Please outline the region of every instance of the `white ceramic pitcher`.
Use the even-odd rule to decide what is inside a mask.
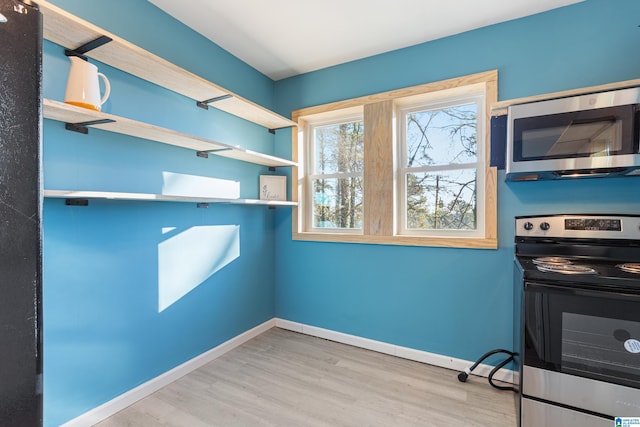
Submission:
[[[64,101],[66,103],[93,110],[100,111],[102,106],[107,100],[110,94],[110,85],[109,81],[105,75],[99,72],[96,66],[76,56],[69,56],[71,63],[67,84]],[[99,78],[102,79],[105,87],[104,96],[100,96]]]

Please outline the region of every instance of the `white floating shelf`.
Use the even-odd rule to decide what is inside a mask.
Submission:
[[[189,149],[252,163],[272,167],[284,167],[297,166],[295,162],[218,142],[182,133],[176,131],[113,115],[83,108],[44,98],[43,105],[43,112],[44,118],[74,124],[79,124],[101,120],[112,120],[113,122],[98,124],[92,124],[85,126],[111,132],[123,134]]]
[[[44,190],[44,198],[51,198],[78,199],[101,199],[131,201],[150,201],[173,202],[206,203],[219,203],[249,205],[278,206],[296,206],[297,202],[268,200],[246,199],[232,199],[170,195],[139,193],[117,192],[87,191],[57,190]]]
[[[148,81],[200,102],[220,98],[216,101],[210,101],[208,105],[261,125],[271,130],[296,126],[296,123],[261,106],[237,95],[135,45],[86,21],[79,18],[44,0],[36,1],[44,17],[43,37],[72,51],[103,36],[110,37],[111,41],[86,53],[85,56],[92,58]]]

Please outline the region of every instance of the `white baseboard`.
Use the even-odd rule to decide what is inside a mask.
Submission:
[[[89,427],[115,414],[123,409],[157,391],[187,374],[195,370],[275,326],[275,319],[271,319],[255,327],[180,365],[97,407],[65,423],[60,427]]]
[[[456,371],[463,371],[471,366],[474,362],[419,350],[395,345],[321,328],[281,319],[275,318],[275,326],[281,328],[350,345],[419,362],[450,369]],[[502,369],[493,376],[495,380],[509,383],[513,383],[513,371],[506,369]],[[487,377],[494,367],[490,365],[482,364],[473,370],[472,374]]]
[[[317,327],[307,325],[282,319],[274,318],[263,323],[174,368],[103,404],[65,423],[60,427],[90,427],[100,422],[191,372],[212,361],[257,336],[274,327],[285,329],[391,355],[458,371],[463,371],[471,366],[473,362],[386,343]],[[513,382],[513,371],[502,369],[494,377],[497,381]],[[493,366],[481,364],[472,373],[487,377]]]

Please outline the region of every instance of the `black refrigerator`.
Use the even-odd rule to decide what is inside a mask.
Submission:
[[[42,120],[41,85],[42,67],[42,17],[35,4],[28,1],[0,0],[0,426],[30,427],[42,425],[42,338],[41,334],[42,256],[41,124]]]

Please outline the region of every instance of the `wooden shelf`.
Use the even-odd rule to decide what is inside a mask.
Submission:
[[[219,101],[211,102],[211,106],[263,126],[271,130],[296,126],[298,125],[294,122],[200,77],[132,44],[125,40],[75,16],[44,0],[36,0],[44,18],[44,38],[71,50],[75,50],[81,46],[105,35],[113,40],[86,53],[87,56],[197,101],[203,101],[223,97]]]
[[[182,133],[172,130],[101,112],[91,110],[47,99],[43,100],[43,112],[44,118],[69,123],[75,124],[100,120],[113,120],[113,122],[87,125],[89,127],[132,136],[198,151],[261,165],[272,167],[284,167],[297,166],[295,162],[229,145]]]
[[[57,190],[44,190],[44,198],[51,198],[78,199],[101,199],[112,200],[135,201],[185,202],[192,203],[219,203],[249,205],[276,206],[296,206],[297,202],[268,200],[246,199],[229,199],[205,197],[201,197],[139,193],[117,192],[87,191]]]
[[[112,40],[85,53],[89,57],[200,102],[207,101],[206,104],[263,126],[271,130],[296,126],[296,123],[264,108],[136,46],[45,1],[36,1],[44,17],[44,37],[72,51],[103,36]],[[207,153],[271,167],[298,166],[295,162],[229,145],[118,116],[77,107],[45,98],[43,102],[43,117],[74,125],[76,130],[95,128]],[[297,202],[252,199],[203,197],[157,194],[118,192],[59,190],[44,190],[44,197],[74,200],[81,205],[89,199],[202,203],[209,204],[218,203],[271,206],[296,206]]]

